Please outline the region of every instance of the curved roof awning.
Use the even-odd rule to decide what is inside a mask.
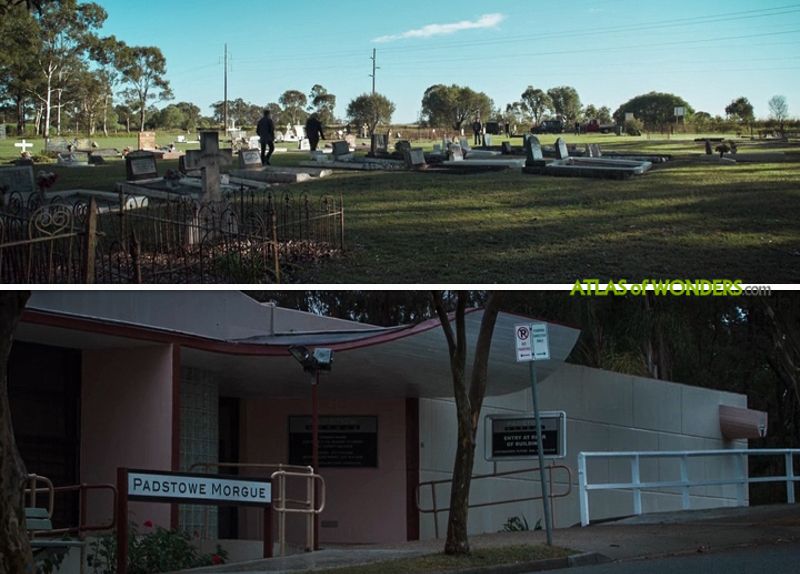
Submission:
[[[260,305],[219,293],[227,303],[225,317],[215,317],[213,293],[206,292],[193,302],[194,292],[149,293],[137,302],[135,293],[93,292],[93,297],[38,294],[24,315],[17,334],[20,340],[87,349],[164,344],[181,345],[181,364],[206,369],[217,374],[221,394],[229,396],[302,398],[308,396],[308,377],[288,352],[289,346],[328,347],[336,350],[332,370],[321,374],[325,397],[346,399],[365,398],[450,397],[453,393],[447,344],[438,319],[433,319],[414,325],[383,328],[280,309],[276,315],[284,319],[278,330],[273,320],[266,329],[263,318],[242,328],[251,311],[266,313]],[[489,361],[487,396],[503,395],[528,388],[529,380],[527,365],[515,361],[514,326],[534,319],[501,312],[496,323]],[[557,370],[573,349],[579,335],[578,329],[549,322],[551,360],[536,363],[539,380],[544,380]],[[466,326],[469,352],[466,365],[469,371],[483,311],[476,309],[466,312]],[[198,307],[207,309],[214,323],[188,323],[182,318],[190,309],[197,313]],[[129,308],[124,313],[117,304],[121,298]],[[181,304],[169,305],[172,298]]]

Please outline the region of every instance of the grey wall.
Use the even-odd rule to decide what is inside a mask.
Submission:
[[[571,480],[564,470],[553,471],[553,492],[567,492],[571,485],[571,494],[554,502],[554,522],[557,527],[572,526],[580,521],[577,487],[577,454],[582,451],[699,450],[746,447],[746,442],[724,442],[719,430],[718,409],[719,404],[746,407],[746,396],[566,364],[539,386],[541,410],[562,410],[567,412],[567,457],[546,463],[567,466],[572,474]],[[455,450],[456,424],[453,400],[424,398],[420,402],[420,481],[450,478]],[[529,390],[500,397],[490,397],[485,401],[475,460],[475,475],[536,467],[536,461],[491,463],[484,458],[484,416],[491,414],[513,414],[531,411],[531,394]],[[542,516],[541,501],[533,501],[470,510],[470,532],[475,533],[499,531],[510,517],[524,516],[532,528]],[[473,481],[471,499],[473,503],[493,501],[539,494],[538,472],[503,478]],[[633,514],[633,503],[630,491],[592,493],[589,498],[592,519]],[[693,508],[735,505],[736,488],[727,486],[696,488],[691,494]],[[739,472],[734,460],[702,459],[689,463],[689,478],[717,478]],[[591,482],[630,481],[630,465],[628,461],[598,462],[589,464],[588,472]],[[679,478],[678,461],[644,461],[641,466],[642,480],[670,480]],[[680,491],[662,491],[643,494],[644,512],[680,509]],[[421,532],[423,539],[435,536],[432,514],[421,514]],[[440,506],[448,504],[449,490],[439,486],[436,496]],[[446,532],[447,513],[439,514],[440,537]],[[430,489],[424,488],[421,497],[423,505],[431,506]]]

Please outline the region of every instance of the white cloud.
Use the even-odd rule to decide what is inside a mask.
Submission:
[[[493,28],[500,24],[506,18],[504,14],[493,13],[491,14],[486,14],[474,21],[466,20],[458,22],[443,24],[430,24],[418,29],[414,29],[398,34],[381,36],[372,40],[376,43],[385,43],[408,38],[425,38],[443,35],[449,35],[466,30]]]

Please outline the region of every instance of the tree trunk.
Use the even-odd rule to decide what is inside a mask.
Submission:
[[[45,104],[45,117],[44,134],[43,134],[46,139],[49,139],[50,131],[52,94],[53,90],[52,85],[52,72],[47,79],[47,92]]]
[[[56,131],[58,136],[61,136],[62,116],[62,101],[63,89],[59,88],[57,91],[57,108]]]
[[[465,316],[468,294],[462,291],[457,294],[455,317],[456,328],[454,332],[445,308],[442,292],[434,292],[433,297],[435,307],[448,343],[458,426],[458,443],[454,462],[447,536],[445,547],[445,554],[468,554],[470,550],[468,536],[469,495],[475,454],[476,430],[479,425],[481,408],[486,389],[488,365],[492,337],[499,309],[501,294],[491,293],[486,303],[475,350],[469,388],[465,383],[467,342]]]
[[[23,493],[26,471],[15,444],[8,397],[7,364],[12,342],[12,336],[25,304],[29,296],[29,292],[10,292],[0,292],[0,454],[0,533],[0,574],[13,574],[33,572],[33,561],[25,524]]]
[[[18,136],[24,135],[25,123],[25,113],[24,98],[22,94],[17,94],[16,98],[17,118],[17,132]]]
[[[447,536],[444,550],[446,554],[466,554],[470,552],[468,536],[468,514],[469,497],[474,460],[475,443],[473,439],[474,432],[471,426],[469,413],[458,412],[458,443],[454,462]]]
[[[103,120],[102,127],[104,136],[108,138],[108,100],[109,100],[108,96],[104,96],[103,116]]]

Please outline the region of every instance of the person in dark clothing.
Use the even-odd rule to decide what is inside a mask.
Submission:
[[[478,116],[472,126],[474,137],[474,145],[482,145],[482,137],[483,125]]]
[[[322,125],[316,114],[312,114],[307,120],[305,127],[306,135],[309,139],[311,151],[316,151],[319,143],[320,139],[324,140],[325,138]]]
[[[271,117],[271,113],[269,109],[265,109],[261,120],[259,121],[256,132],[260,140],[262,165],[270,165],[270,159],[275,149],[274,140],[275,142],[275,126]],[[265,152],[269,147],[269,153]]]

